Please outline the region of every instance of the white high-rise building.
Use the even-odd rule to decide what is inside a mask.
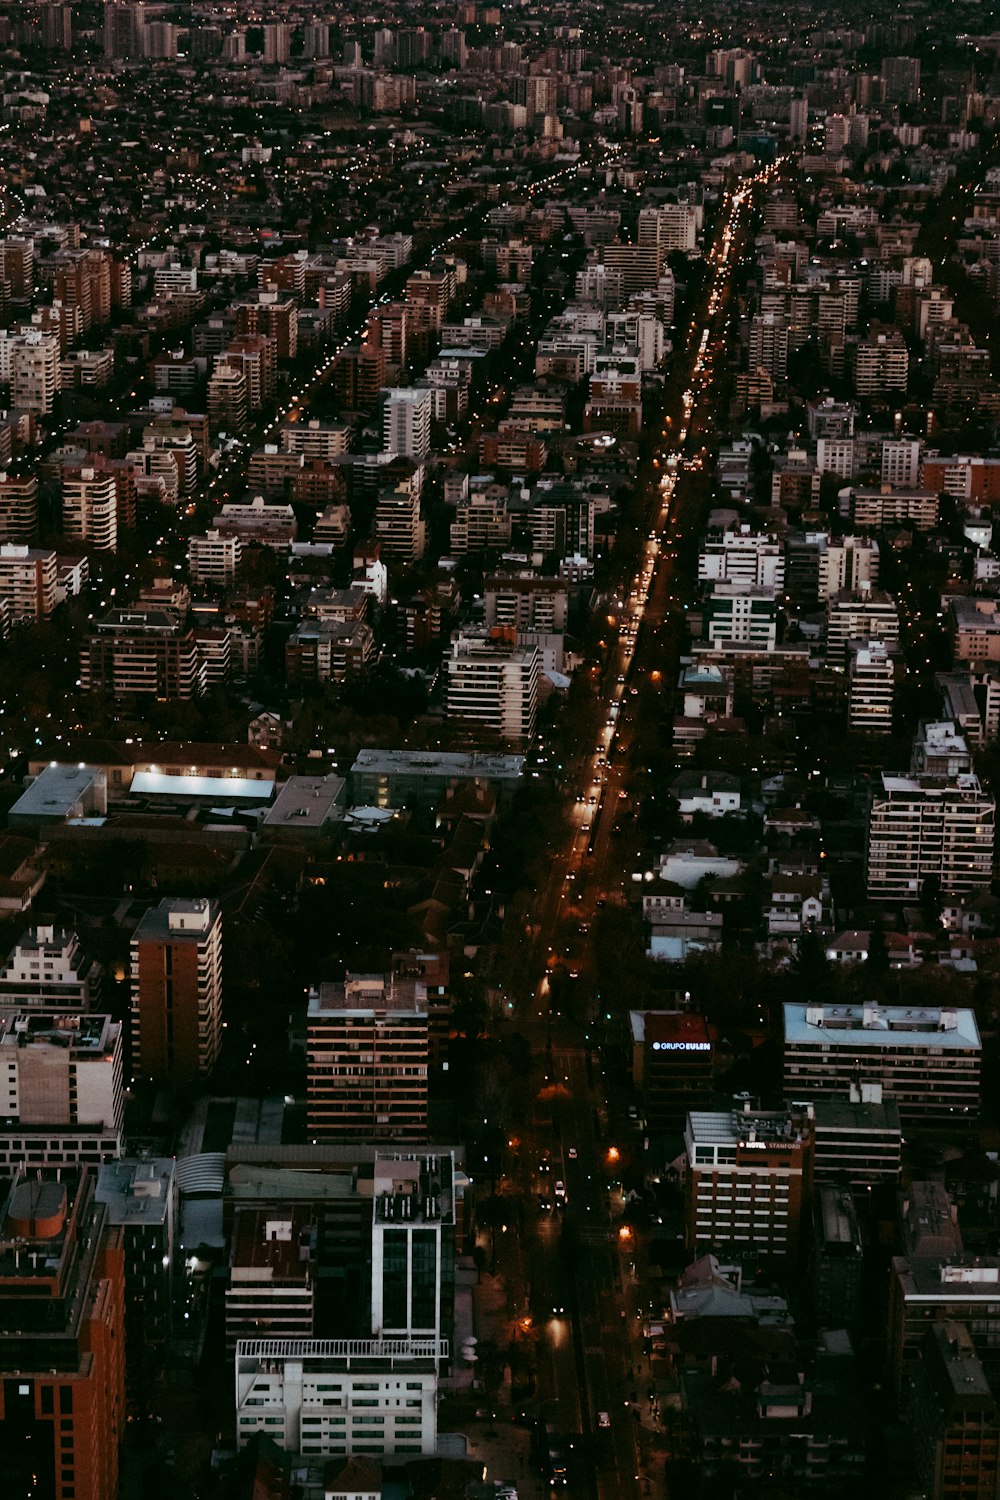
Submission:
[[[389,388],[384,391],[382,414],[383,450],[387,453],[399,454],[421,461],[427,458],[430,451],[430,429],[433,410],[433,391],[423,388],[412,387],[408,388]]]
[[[881,476],[881,483],[906,488],[915,488],[920,484],[922,444],[920,440],[903,438],[888,440],[882,443]]]
[[[881,790],[874,793],[869,814],[867,884],[869,899],[917,900],[930,877],[942,893],[961,895],[989,888],[993,875],[996,808],[995,798],[983,789],[976,774],[965,773],[952,778],[937,776],[883,776]]]
[[[16,544],[0,544],[0,598],[7,601],[11,623],[26,621],[31,622],[48,619],[56,604],[57,565],[55,552]]]
[[[191,536],[188,546],[188,564],[192,582],[198,586],[211,586],[224,587],[233,581],[241,563],[243,552],[242,540],[236,535],[225,535],[217,531],[212,531],[206,534]]]
[[[6,1123],[0,1135],[0,1161],[6,1163],[10,1153],[20,1151],[22,1160],[41,1165],[44,1161],[99,1160],[119,1157],[124,1110],[122,1026],[107,1015],[26,1010],[7,1014],[0,1022],[0,1116]]]
[[[463,632],[455,637],[447,666],[446,710],[449,717],[478,722],[492,729],[504,739],[522,741],[533,738],[537,713],[540,657],[537,646],[519,647],[509,639],[509,633],[478,635]]]
[[[748,587],[769,588],[779,592],[784,588],[785,560],[783,545],[772,535],[752,533],[749,526],[742,526],[738,531],[727,531],[721,539],[709,539],[704,543],[699,559],[698,577],[700,581],[740,583]]]
[[[82,954],[76,932],[48,924],[41,924],[27,929],[21,936],[0,970],[0,1007],[15,1007],[20,1010],[43,1008],[63,1013],[90,1010],[99,995],[102,976],[101,965]]]
[[[831,538],[820,552],[818,596],[821,601],[827,600],[840,593],[865,591],[869,594],[878,582],[880,561],[879,543],[874,539],[852,536]]]
[[[272,1339],[241,1340],[237,1346],[235,1367],[237,1444],[243,1448],[258,1431],[274,1439],[285,1451],[301,1453],[304,1457],[435,1453],[437,1441],[437,1390],[439,1365],[449,1346],[434,1338],[375,1338],[358,1340]]]
[[[106,471],[84,466],[79,468],[63,467],[62,474],[63,530],[68,537],[87,543],[99,550],[115,550],[117,545],[117,489],[114,475]]]
[[[900,665],[899,650],[876,638],[848,642],[848,671],[849,679],[848,722],[850,730],[857,733],[887,735],[892,733],[895,684]]]

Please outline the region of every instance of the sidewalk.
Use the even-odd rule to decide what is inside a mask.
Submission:
[[[515,1485],[520,1500],[546,1500],[549,1495],[531,1455],[531,1428],[514,1422],[511,1398],[509,1370],[505,1370],[503,1386],[492,1403],[474,1387],[476,1367],[458,1357],[455,1372],[443,1396],[442,1427],[459,1431],[466,1437],[468,1456],[483,1463],[486,1479]],[[481,1344],[492,1342],[504,1349],[509,1342],[510,1310],[509,1292],[503,1277],[460,1267],[457,1279],[455,1343],[458,1350],[471,1334]]]

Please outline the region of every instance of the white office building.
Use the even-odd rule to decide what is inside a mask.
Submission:
[[[0,1119],[27,1124],[89,1124],[121,1129],[124,1107],[121,1026],[106,1015],[25,1011],[15,1013],[0,1022]]]
[[[437,1443],[437,1394],[439,1365],[448,1356],[448,1344],[433,1338],[376,1338],[360,1340],[274,1339],[241,1340],[237,1346],[235,1368],[237,1446],[243,1448],[257,1432],[267,1435],[287,1452],[319,1456],[434,1454]]]
[[[974,1013],[970,1009],[887,1006],[872,1002],[850,1005],[784,1004],[784,1089],[788,1098],[816,1100],[831,1097],[849,1099],[872,1084],[880,1089],[879,1099],[897,1104],[903,1124],[962,1125],[977,1119],[980,1101],[981,1040]]]

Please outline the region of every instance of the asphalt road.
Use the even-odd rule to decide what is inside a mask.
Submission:
[[[514,1254],[522,1279],[523,1311],[536,1344],[537,1408],[543,1419],[577,1436],[569,1490],[596,1500],[639,1500],[650,1480],[642,1465],[632,1394],[636,1304],[642,1293],[632,1276],[630,1247],[619,1242],[608,1189],[615,1170],[603,1135],[607,1104],[602,1076],[577,1027],[550,1013],[549,964],[570,952],[578,983],[586,985],[591,968],[590,925],[597,902],[627,901],[631,883],[613,829],[621,814],[637,718],[661,712],[661,693],[672,693],[683,626],[676,577],[676,539],[700,526],[699,501],[684,480],[685,468],[700,464],[700,444],[712,440],[713,362],[722,350],[729,322],[731,277],[747,234],[755,193],[775,172],[774,167],[743,183],[726,201],[708,257],[710,273],[671,376],[680,403],[671,413],[668,395],[651,441],[647,440],[638,476],[638,519],[645,535],[637,570],[607,605],[619,628],[601,679],[601,727],[583,772],[565,842],[552,852],[548,876],[525,917],[524,936],[507,978],[519,1028],[546,1059],[547,1081],[521,1142],[514,1177],[529,1206]],[[565,1202],[548,1210],[537,1207],[539,1192],[555,1198],[555,1182],[565,1185]],[[548,1172],[537,1172],[543,1157],[550,1163]]]

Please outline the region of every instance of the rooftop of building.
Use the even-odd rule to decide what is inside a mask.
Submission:
[[[373,1180],[373,1200],[375,1221],[384,1223],[454,1224],[454,1174],[451,1153],[429,1151],[410,1155],[404,1153],[380,1154],[375,1157]]]
[[[282,758],[281,752],[247,743],[234,742],[164,741],[135,747],[131,759],[136,768],[176,767],[194,774],[210,768],[212,774],[237,775],[242,772],[273,778]]]
[[[629,1017],[633,1043],[649,1045],[653,1051],[708,1051],[711,1047],[711,1036],[707,1022],[703,1016],[694,1012],[666,1010],[630,1010]]]
[[[955,1207],[943,1184],[935,1181],[916,1180],[911,1183],[903,1205],[903,1250],[909,1256],[946,1255],[961,1253],[964,1247]]]
[[[831,1098],[820,1098],[814,1104],[814,1122],[817,1136],[827,1132],[844,1132],[860,1136],[873,1133],[883,1136],[889,1134],[902,1136],[902,1128],[898,1105],[891,1100],[881,1102]]]
[[[908,1299],[929,1300],[939,1303],[976,1301],[995,1302],[1000,1294],[1000,1257],[966,1252],[947,1255],[899,1256],[893,1258],[893,1268],[900,1281],[904,1294]]]
[[[872,1003],[860,1005],[809,1005],[801,1003],[785,1003],[784,1010],[785,1046],[813,1046],[844,1050],[881,1047],[887,1049],[918,1048],[925,1050],[931,1047],[951,1051],[980,1049],[981,1041],[975,1016],[971,1009],[887,1006]]]
[[[74,765],[53,763],[40,771],[9,810],[9,816],[22,819],[33,818],[52,820],[67,817],[79,801],[96,786],[101,786],[105,780],[105,772],[97,767],[84,764]]]
[[[519,778],[523,773],[524,757],[516,754],[392,749],[360,749],[351,769],[353,774],[374,774],[441,775],[514,779]]]
[[[205,898],[168,897],[146,911],[140,919],[133,934],[133,941],[200,941],[210,929],[218,914],[218,903]]]
[[[235,1209],[232,1229],[230,1266],[233,1272],[255,1273],[254,1280],[263,1275],[266,1280],[306,1282],[310,1279],[315,1235],[315,1217],[311,1205],[298,1204],[278,1207],[239,1206]]]
[[[987,1414],[995,1421],[997,1417],[997,1404],[977,1353],[969,1330],[964,1324],[948,1319],[929,1329],[921,1352],[924,1371],[947,1417],[953,1417],[960,1411],[974,1411]]]
[[[393,1012],[402,1018],[406,1015],[426,1018],[427,1007],[426,986],[422,981],[390,974],[348,974],[344,981],[323,983],[309,994],[308,1015],[309,1021],[338,1016],[369,1016],[376,1013]]]
[[[802,1143],[802,1128],[790,1110],[766,1111],[752,1109],[748,1101],[743,1108],[735,1107],[731,1110],[707,1111],[692,1111],[688,1116],[687,1130],[694,1145],[718,1145],[787,1146]]]
[[[121,1032],[121,1025],[106,1014],[84,1014],[27,1010],[0,1017],[0,1049],[20,1049],[42,1045],[65,1049],[78,1059],[111,1055]]]
[[[16,957],[25,956],[52,957],[63,954],[77,946],[78,941],[77,934],[70,928],[60,927],[53,924],[39,924],[25,930],[8,956],[4,969],[0,971],[0,978]]]
[[[104,1164],[99,1168],[96,1190],[97,1200],[105,1204],[109,1224],[129,1227],[162,1223],[169,1217],[174,1190],[175,1164],[174,1158],[151,1158],[139,1160],[125,1158]]]
[[[274,804],[266,813],[262,821],[264,826],[271,828],[321,828],[333,817],[342,801],[346,779],[331,774],[326,776],[291,776],[280,788]]]
[[[924,774],[909,776],[892,775],[882,772],[883,791],[890,796],[901,796],[910,795],[924,799],[958,793],[963,796],[978,796],[984,793],[976,773],[966,772],[951,776]]]
[[[29,1176],[21,1171],[0,1183],[0,1281],[16,1283],[29,1278],[51,1280],[59,1276],[67,1235],[84,1182],[84,1169],[65,1167],[43,1169]]]
[[[850,1192],[835,1186],[821,1186],[818,1190],[816,1224],[818,1236],[825,1254],[841,1256],[848,1255],[861,1257],[862,1247],[857,1218]]]

